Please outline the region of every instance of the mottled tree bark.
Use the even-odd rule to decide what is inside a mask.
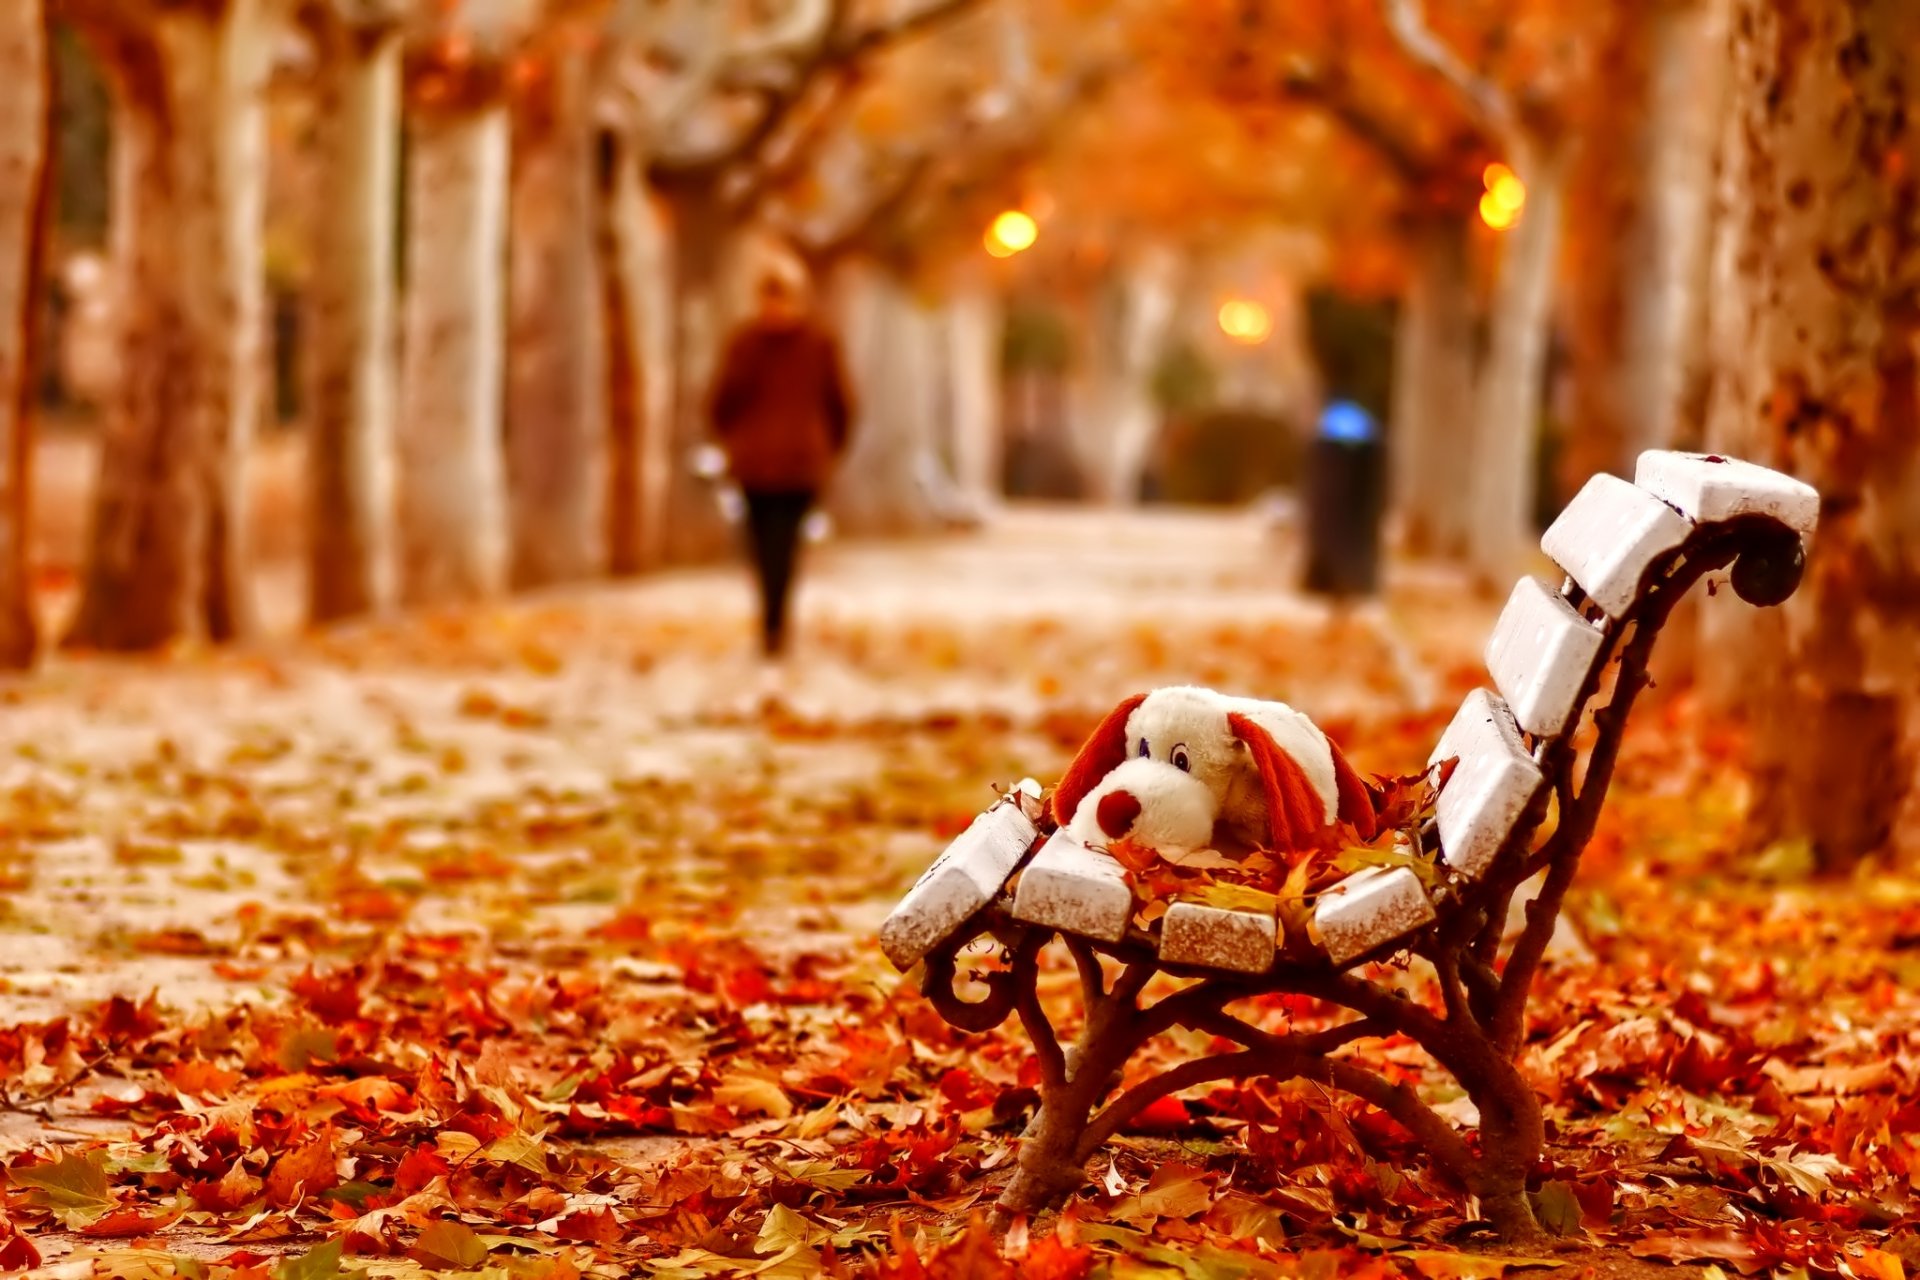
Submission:
[[[638,270],[634,230],[625,223],[643,215],[636,202],[642,199],[638,165],[624,136],[610,132],[602,135],[595,234],[605,356],[608,479],[606,500],[609,571],[617,577],[639,574],[646,562],[642,493],[644,466],[646,363],[642,337],[641,303],[633,276]]]
[[[496,98],[443,104],[416,112],[411,122],[407,212],[407,295],[404,309],[403,424],[400,434],[402,599],[411,605],[478,599],[498,591],[504,582],[506,541],[502,437],[505,275],[510,129],[505,104]]]
[[[1400,524],[1401,545],[1411,554],[1458,558],[1466,554],[1470,465],[1473,458],[1476,408],[1474,401],[1476,317],[1464,217],[1440,216],[1418,221],[1410,229],[1410,275],[1398,315],[1395,345],[1389,448],[1391,499]]]
[[[1898,54],[1920,38],[1920,12],[1902,0],[1738,0],[1733,18],[1734,85],[1716,294],[1728,303],[1719,317],[1709,440],[1713,446],[1794,471],[1822,491],[1822,517],[1801,591],[1787,606],[1705,632],[1701,663],[1731,669],[1737,688],[1726,709],[1745,712],[1753,730],[1756,841],[1806,840],[1827,867],[1884,849],[1910,834],[1916,764],[1916,710],[1920,702],[1920,426],[1914,342],[1920,334],[1920,138],[1916,140],[1910,63]]]
[[[169,91],[170,161],[173,168],[172,253],[179,276],[187,365],[186,399],[179,410],[199,420],[193,434],[205,443],[205,482],[209,490],[205,586],[206,629],[211,639],[226,640],[249,634],[257,628],[251,597],[246,468],[265,389],[266,303],[262,244],[266,167],[264,83],[269,64],[272,30],[265,0],[228,0],[226,4],[162,10],[156,25]]]
[[[511,528],[510,579],[515,587],[534,587],[595,577],[605,565],[603,509],[606,441],[602,426],[604,340],[601,333],[602,305],[595,241],[595,158],[590,65],[588,51],[562,27],[554,31],[515,97],[511,233],[512,286],[507,395],[507,474]]]
[[[264,296],[260,249],[265,164],[262,83],[267,63],[267,28],[259,0],[150,11],[138,5],[78,4],[75,15],[116,82],[115,245],[122,290],[122,385],[103,453],[94,520],[93,551],[70,644],[117,649],[148,648],[202,630],[219,640],[251,630],[244,520],[245,466],[263,382]]]
[[[401,74],[398,29],[384,22],[360,27],[325,15],[316,19],[320,61],[316,72],[319,185],[328,202],[314,210],[311,241],[313,264],[306,343],[309,420],[309,622],[321,624],[378,610],[391,600],[393,591],[396,359],[395,334]]]
[[[50,91],[47,32],[42,0],[0,0],[0,666],[30,666],[37,648],[30,573],[32,424],[36,284],[42,260],[49,205]]]

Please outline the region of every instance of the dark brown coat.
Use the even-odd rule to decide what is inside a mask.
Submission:
[[[711,407],[712,428],[729,455],[733,479],[748,492],[816,492],[824,486],[849,437],[852,407],[837,342],[823,328],[809,321],[778,325],[755,320],[737,331],[729,342],[717,375]]]

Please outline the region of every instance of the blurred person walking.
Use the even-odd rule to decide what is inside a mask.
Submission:
[[[814,314],[806,276],[797,264],[784,260],[767,269],[758,281],[756,314],[730,335],[715,383],[710,420],[745,502],[749,548],[760,587],[763,654],[771,660],[785,653],[789,605],[804,522],[846,448],[851,426],[852,406],[838,340]]]

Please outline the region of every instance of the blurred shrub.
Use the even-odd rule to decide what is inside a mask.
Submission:
[[[1029,300],[1013,302],[1009,307],[1004,325],[1002,347],[1002,368],[1008,374],[1033,373],[1062,373],[1071,366],[1073,350],[1071,330],[1066,320],[1059,312]]]
[[[1304,439],[1296,425],[1281,415],[1261,410],[1217,407],[1171,418],[1162,432],[1147,486],[1155,500],[1187,504],[1244,504],[1271,489],[1296,486],[1303,467]]]
[[[1214,406],[1216,390],[1216,374],[1211,364],[1191,342],[1177,341],[1163,353],[1152,377],[1151,390],[1154,401],[1165,416],[1177,418],[1198,414]]]

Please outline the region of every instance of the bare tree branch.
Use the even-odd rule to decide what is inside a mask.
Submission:
[[[1427,24],[1421,0],[1380,0],[1383,18],[1401,50],[1419,65],[1442,78],[1458,93],[1483,130],[1505,141],[1516,137],[1520,129],[1520,117],[1511,98],[1501,87],[1468,66]]]
[[[1106,81],[1106,68],[1093,67],[1067,81],[1049,103],[1027,103],[1018,113],[1001,110],[1001,92],[995,87],[978,96],[945,135],[927,140],[895,165],[892,178],[837,230],[823,235],[794,235],[815,265],[825,266],[879,237],[900,244],[922,241],[927,221],[953,215],[955,196],[993,174],[1021,172],[1025,162],[1043,147],[1045,138],[1068,114],[1085,103]],[[992,131],[991,122],[1008,119],[1010,127]]]
[[[977,4],[979,0],[931,0],[886,22],[857,26],[852,25],[849,0],[827,0],[827,18],[816,39],[805,42],[797,51],[757,68],[751,61],[722,57],[696,87],[701,91],[724,93],[744,91],[761,101],[751,123],[721,145],[684,152],[662,147],[650,159],[650,169],[658,179],[713,177],[727,167],[756,154],[780,129],[800,103],[815,78],[824,71],[853,68],[876,53],[957,17]]]
[[[889,21],[875,24],[848,33],[840,40],[831,42],[828,54],[830,60],[844,62],[858,59],[887,46],[901,42],[919,33],[945,23],[975,6],[980,0],[930,0],[923,4]]]
[[[1413,185],[1430,180],[1438,166],[1438,160],[1423,154],[1406,139],[1365,109],[1344,75],[1324,77],[1296,71],[1289,74],[1283,83],[1287,95],[1317,107],[1357,140],[1379,156],[1403,183]]]
[[[751,157],[745,157],[730,176],[726,203],[738,213],[757,206],[770,192],[800,177],[850,100],[849,90],[854,78],[844,69],[821,74],[808,95],[816,100],[808,110],[800,110],[806,103],[797,101],[773,135]]]
[[[932,155],[923,153],[912,157],[898,167],[893,177],[857,211],[825,235],[804,240],[800,245],[800,251],[816,269],[825,267],[849,253],[912,201],[918,193],[920,183],[934,167]]]

